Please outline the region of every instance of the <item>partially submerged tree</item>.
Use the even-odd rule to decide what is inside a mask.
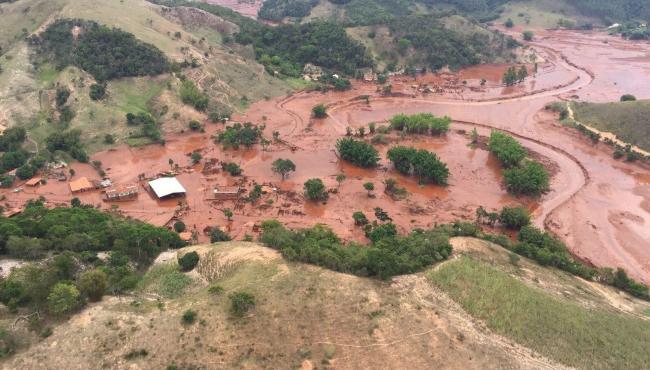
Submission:
[[[275,160],[272,164],[272,171],[281,175],[283,180],[287,177],[288,173],[296,170],[296,166],[295,165],[291,160],[287,159],[280,159],[282,158]]]

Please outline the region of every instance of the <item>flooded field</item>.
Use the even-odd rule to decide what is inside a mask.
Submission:
[[[555,116],[542,109],[549,102],[574,96],[584,100],[615,101],[625,92],[650,99],[650,71],[650,45],[623,41],[609,36],[560,31],[542,34],[532,46],[538,58],[536,73],[534,64],[526,65],[532,76],[517,87],[502,87],[500,77],[507,66],[493,65],[477,66],[455,73],[393,78],[393,94],[382,97],[374,83],[355,82],[352,90],[344,92],[303,92],[287,97],[260,101],[232,120],[266,124],[265,135],[268,139],[277,130],[282,141],[273,143],[264,151],[258,144],[251,149],[224,150],[210,138],[223,125],[206,123],[206,133],[169,134],[165,145],[134,148],[123,146],[94,155],[114,183],[140,183],[140,194],[136,200],[116,203],[103,202],[99,190],[75,195],[85,202],[159,225],[169,225],[172,219],[182,220],[205,241],[205,227],[223,227],[238,239],[254,234],[261,220],[274,218],[294,228],[324,222],[347,240],[364,240],[363,232],[355,227],[351,216],[354,211],[362,211],[372,217],[376,206],[386,211],[402,231],[457,220],[472,220],[477,206],[495,209],[508,205],[523,205],[533,211],[536,225],[547,227],[565,240],[574,254],[597,265],[625,267],[631,275],[648,283],[650,276],[650,172],[636,165],[613,160],[608,150],[559,125]],[[381,127],[393,114],[418,112],[448,115],[454,119],[451,131],[442,137],[386,135],[387,144],[377,146],[383,158],[378,169],[360,169],[338,159],[334,150],[335,142],[345,135],[348,126],[356,129],[374,122]],[[501,170],[496,161],[485,149],[471,147],[468,132],[474,128],[483,136],[493,128],[505,130],[516,136],[527,149],[552,169],[551,191],[537,199],[511,197],[503,188]],[[385,152],[394,144],[408,145],[433,151],[449,166],[449,186],[418,185],[417,180],[397,174],[385,158]],[[2,190],[8,206],[17,207],[29,199],[43,195],[51,204],[69,204],[72,197],[67,182],[50,181],[45,185],[16,192]],[[188,191],[185,198],[158,201],[146,191],[142,178],[152,178],[173,168],[170,162],[178,166],[178,179]],[[236,185],[250,191],[255,183],[266,185],[267,192],[255,205],[241,201],[219,201],[211,199],[212,188],[219,185]],[[313,177],[321,178],[330,191],[329,201],[323,204],[305,201],[302,195],[304,181]],[[235,162],[243,168],[243,175],[235,178],[220,171],[204,171],[204,164],[212,159]],[[271,171],[271,163],[278,158],[292,159],[298,169],[285,180]],[[383,193],[386,178],[394,178],[410,194],[406,199],[396,200]],[[99,180],[99,174],[90,165],[74,164],[75,176]],[[329,117],[318,120],[311,118],[311,108],[318,103],[327,104]],[[193,165],[189,156],[195,149],[203,155],[201,163]],[[373,182],[376,189],[370,197],[363,187],[364,182]],[[225,208],[233,209],[233,221],[227,221],[223,214]],[[335,178],[343,173],[347,178],[339,184]]]

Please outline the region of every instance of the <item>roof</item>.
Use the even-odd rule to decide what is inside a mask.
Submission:
[[[234,186],[216,186],[213,191],[216,194],[238,194],[240,191],[240,187]]]
[[[94,188],[94,187],[89,180],[85,177],[82,177],[78,179],[73,181],[69,182],[70,189],[72,192],[76,192],[90,189]]]
[[[44,180],[40,177],[34,177],[26,182],[25,185],[30,186],[35,186],[39,184],[39,183],[43,181]]]
[[[187,193],[185,189],[175,177],[162,177],[155,180],[150,181],[149,185],[158,198],[162,198],[170,195],[177,194],[182,194]]]

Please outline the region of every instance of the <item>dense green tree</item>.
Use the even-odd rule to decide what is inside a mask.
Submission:
[[[199,262],[200,257],[196,251],[192,251],[182,255],[178,259],[178,264],[181,270],[185,272],[193,270]]]
[[[504,207],[501,211],[498,218],[500,223],[506,227],[511,229],[518,230],[530,223],[530,215],[527,209],[522,207]]]
[[[100,301],[108,288],[108,276],[102,270],[94,269],[81,273],[78,280],[78,287],[81,294],[92,301]]]
[[[47,299],[48,307],[50,312],[56,315],[61,315],[69,313],[79,307],[80,303],[80,293],[74,285],[62,282],[56,284],[53,288]]]
[[[315,106],[312,109],[313,116],[316,118],[323,118],[327,117],[327,112],[326,108],[323,104],[319,104]]]
[[[361,167],[372,167],[376,166],[379,160],[379,155],[376,149],[371,145],[362,141],[357,141],[351,138],[342,138],[337,141],[336,146],[336,150],[341,158]]]
[[[532,161],[528,161],[520,167],[509,168],[504,171],[504,176],[507,188],[511,192],[515,194],[537,196],[549,189],[549,175],[542,164]]]
[[[324,184],[321,179],[315,178],[307,180],[304,184],[304,193],[306,198],[313,201],[323,201],[328,199],[328,194]]]
[[[106,84],[104,83],[91,84],[89,92],[89,96],[91,99],[96,101],[101,100],[105,97],[106,93]]]
[[[516,166],[526,157],[526,150],[522,147],[520,143],[511,136],[501,132],[494,130],[491,133],[488,144],[488,149],[497,156],[497,157],[505,168]]]

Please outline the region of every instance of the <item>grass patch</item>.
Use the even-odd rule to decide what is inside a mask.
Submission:
[[[650,151],[650,126],[647,121],[650,114],[650,100],[643,100],[641,101],[618,102],[612,103],[577,103],[573,104],[575,119],[583,124],[593,127],[601,131],[612,132],[623,141],[633,144],[646,151]]]
[[[176,298],[182,295],[193,280],[191,278],[179,271],[178,267],[174,264],[163,264],[165,265],[153,266],[145,275],[142,279],[139,285],[140,290],[157,294],[169,299]]]
[[[597,310],[588,310],[574,303],[557,298],[536,288],[531,287],[485,263],[463,257],[442,266],[429,274],[430,280],[445,291],[471,315],[485,322],[490,329],[561,363],[581,368],[644,368],[650,359],[646,344],[650,342],[650,323],[635,318]]]

